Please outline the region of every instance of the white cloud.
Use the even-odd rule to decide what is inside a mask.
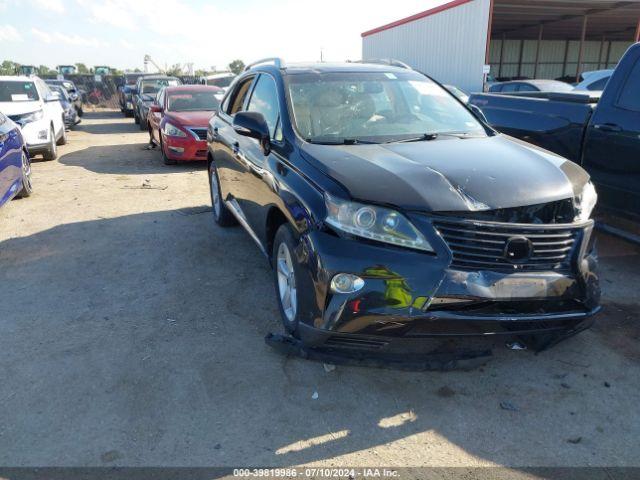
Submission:
[[[11,25],[0,25],[0,42],[21,42],[23,39],[19,32]]]
[[[134,45],[130,42],[124,39],[121,39],[119,43],[121,47],[126,49],[128,50],[132,50],[134,47]]]
[[[48,33],[40,30],[34,27],[31,30],[32,35],[41,42],[46,44],[57,43],[74,46],[87,47],[93,48],[108,47],[109,43],[97,39],[92,37],[83,37],[76,34],[65,34],[57,31]]]
[[[43,9],[49,11],[58,13],[62,13],[66,10],[62,0],[32,0],[32,2],[36,8]]]
[[[51,35],[34,27],[31,30],[31,34],[42,43],[51,43],[52,41]]]

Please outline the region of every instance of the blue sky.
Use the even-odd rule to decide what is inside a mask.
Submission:
[[[0,61],[6,59],[25,64],[44,64],[50,66],[83,62],[89,66],[108,65],[120,68],[142,68],[144,54],[149,54],[161,65],[194,63],[196,68],[224,67],[234,58],[246,61],[268,56],[280,56],[291,61],[319,59],[321,47],[327,60],[359,59],[361,54],[361,32],[444,3],[444,0],[297,0],[5,0],[0,0]]]

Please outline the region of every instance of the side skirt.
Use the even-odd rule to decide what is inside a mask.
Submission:
[[[258,246],[263,255],[268,258],[268,255],[258,237],[249,225],[240,207],[235,199],[232,199],[228,201],[224,201],[225,205],[231,212],[237,220],[247,232],[255,242]]]

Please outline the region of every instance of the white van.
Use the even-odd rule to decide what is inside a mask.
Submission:
[[[46,160],[52,160],[57,158],[57,145],[65,144],[67,140],[64,124],[64,112],[57,93],[53,93],[42,79],[34,76],[0,76],[0,111],[20,126],[28,151],[32,155],[41,153]]]

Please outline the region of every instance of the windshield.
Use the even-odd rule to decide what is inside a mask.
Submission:
[[[28,81],[0,81],[0,102],[11,102],[32,101],[36,101],[40,99],[36,88],[34,82]]]
[[[156,94],[162,87],[169,86],[175,86],[179,85],[178,79],[156,79],[154,80],[143,80],[142,83],[141,93],[146,94]]]
[[[66,91],[63,87],[55,85],[50,85],[49,87],[52,92],[58,93],[61,100],[65,101],[69,99],[68,95]]]
[[[472,114],[456,101],[450,94],[428,78],[415,72],[316,72],[288,75],[288,87],[296,129],[301,136],[309,141],[349,141],[386,142],[399,141],[426,135],[452,133],[479,136],[486,136],[485,130]]]
[[[219,101],[216,97],[216,92],[206,92],[177,92],[168,95],[168,111],[180,112],[195,111],[216,111],[219,105]]]

